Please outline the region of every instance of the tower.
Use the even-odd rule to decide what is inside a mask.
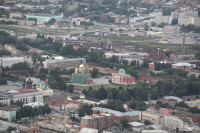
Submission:
[[[32,89],[32,83],[33,83],[31,79],[30,80],[30,76],[26,83],[26,89]]]
[[[26,80],[24,80],[23,83],[23,89],[25,89],[26,85]]]
[[[183,37],[182,50],[182,54],[185,54],[185,33],[183,33]]]

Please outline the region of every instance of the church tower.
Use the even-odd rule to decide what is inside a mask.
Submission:
[[[31,79],[30,80],[30,76],[26,83],[26,89],[32,89],[32,83],[33,83]]]

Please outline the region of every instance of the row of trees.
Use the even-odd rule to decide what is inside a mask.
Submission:
[[[83,92],[86,96],[94,98],[103,99],[116,100],[120,100],[124,102],[126,101],[130,101],[131,99],[140,101],[148,100],[148,94],[152,94],[150,98],[154,100],[158,100],[157,99],[167,95],[172,95],[180,97],[187,95],[192,95],[199,94],[200,92],[199,88],[200,84],[200,78],[196,78],[195,76],[191,76],[187,78],[187,79],[179,77],[176,77],[172,79],[166,79],[162,81],[158,81],[156,84],[152,84],[146,83],[145,82],[141,83],[140,82],[131,89],[120,87],[118,89],[114,88],[110,88],[106,90],[102,85],[98,90],[91,89],[93,88],[91,86],[88,90],[84,90]]]
[[[17,112],[16,116],[18,121],[19,120],[22,118],[29,117],[33,117],[41,115],[43,115],[51,113],[51,108],[47,105],[43,105],[45,106],[34,107],[34,108],[30,106],[23,106],[25,107],[21,106],[21,107],[19,111],[20,112]]]
[[[72,72],[73,71],[68,71],[64,69],[62,70],[58,68],[55,69],[50,71],[49,73],[48,70],[48,69],[41,68],[39,73],[40,74],[36,75],[36,77],[42,79],[40,80],[44,80],[48,79],[48,83],[50,84],[48,84],[50,88],[59,90],[63,91],[67,91],[71,93],[73,93],[74,87],[74,86],[70,84],[70,85],[67,86],[63,79],[61,77],[62,74],[71,74]]]

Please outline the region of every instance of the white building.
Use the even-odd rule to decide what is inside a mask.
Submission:
[[[38,102],[43,102],[43,97],[42,93],[37,91],[33,89],[16,89],[18,90],[2,91],[0,93],[0,103],[8,105],[10,105],[12,101],[13,102],[21,101],[25,104],[33,103]]]
[[[22,105],[25,106],[30,106],[34,108],[35,107],[44,106],[44,103],[40,102],[36,102],[34,103],[30,103]]]
[[[83,128],[78,132],[81,133],[98,133],[98,130],[97,129],[87,128]]]
[[[22,13],[13,12],[9,14],[9,18],[22,18]]]
[[[166,115],[154,112],[147,111],[143,111],[142,113],[141,111],[139,118],[140,116],[140,120],[144,122],[146,120],[150,121],[152,123],[156,124],[161,125],[170,129],[176,129],[178,127],[180,129],[186,130],[190,130],[192,126],[191,122],[188,120],[184,120],[178,117],[170,115]]]
[[[114,56],[118,57],[119,62],[120,61],[123,60],[127,60],[129,63],[134,60],[142,60],[149,57],[149,54],[147,53],[136,52],[126,53],[118,53],[110,52],[106,52],[105,54],[106,58],[111,58],[114,54]]]
[[[43,62],[44,66],[44,68],[58,68],[56,67],[61,68],[75,68],[77,65],[82,64],[86,64],[86,59],[82,58],[75,58],[71,59],[59,60],[52,60],[48,59],[44,61],[46,62]]]
[[[155,23],[158,24],[164,23],[169,24],[170,24],[170,16],[156,16],[155,19]]]
[[[22,62],[25,62],[25,59],[22,57],[1,57],[0,60],[0,65],[1,63],[3,67],[10,67],[14,64]]]
[[[145,133],[169,133],[167,131],[163,130],[143,130],[140,132]]]

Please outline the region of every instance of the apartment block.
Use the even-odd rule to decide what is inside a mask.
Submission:
[[[99,114],[94,114],[91,116],[85,115],[87,116],[81,117],[80,129],[85,128],[92,128],[100,130],[98,129],[100,129],[112,127],[112,124],[113,122],[111,114],[103,113]]]
[[[53,68],[58,68],[56,67],[61,68],[74,68],[78,65],[83,64],[85,65],[86,63],[86,59],[82,58],[75,58],[73,59],[56,60],[51,60],[49,59],[44,61],[46,62],[43,62],[44,66],[44,68],[48,68],[46,69]]]
[[[193,128],[192,122],[189,121],[191,120],[186,119],[182,119],[182,118],[170,115],[166,115],[154,112],[146,111],[144,111],[140,113],[140,119],[143,123],[146,120],[150,121],[151,123],[161,125],[167,128],[171,129],[175,129],[177,128],[185,130],[191,130],[189,129]]]

